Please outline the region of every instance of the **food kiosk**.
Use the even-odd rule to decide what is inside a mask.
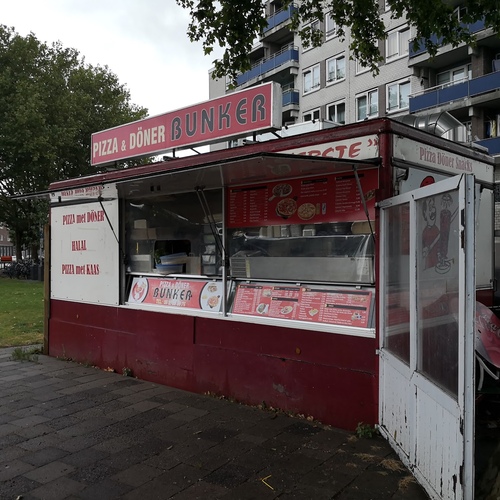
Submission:
[[[381,246],[383,231],[396,232],[396,227],[380,225],[380,204],[390,198],[455,176],[474,175],[477,196],[476,229],[481,236],[475,283],[479,299],[488,306],[493,302],[493,162],[488,155],[392,120],[381,118],[289,137],[278,137],[265,142],[249,141],[243,146],[176,158],[178,149],[240,137],[256,137],[259,132],[280,129],[279,94],[275,84],[266,84],[191,107],[96,133],[92,139],[92,163],[99,167],[135,157],[170,154],[153,163],[57,182],[50,186],[50,305],[45,347],[50,355],[72,359],[191,391],[222,395],[250,405],[263,404],[351,430],[361,422],[372,425],[379,423],[379,389]],[[433,270],[452,261],[437,248],[432,228],[428,230],[427,258]],[[452,219],[458,222],[456,200],[451,200],[436,223],[436,206],[427,209],[443,234]],[[408,323],[411,314],[401,301],[401,294],[391,294],[392,324]],[[403,230],[396,240],[403,255],[412,242]],[[395,220],[407,224],[411,212],[402,209]]]

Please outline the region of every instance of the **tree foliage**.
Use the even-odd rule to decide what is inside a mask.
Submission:
[[[12,28],[0,25],[0,221],[6,224],[14,235],[18,253],[23,245],[38,241],[40,229],[47,218],[46,201],[11,199],[11,196],[46,190],[52,181],[93,173],[97,170],[90,165],[91,133],[145,117],[147,110],[130,103],[130,94],[107,67],[86,65],[76,50],[62,47],[60,43],[50,45],[40,42],[32,33],[23,38]]]
[[[239,73],[250,69],[249,53],[256,39],[267,25],[264,0],[175,0],[179,5],[189,10],[191,19],[187,32],[191,41],[202,41],[205,53],[210,54],[216,44],[225,49],[222,59],[214,61],[213,78],[223,78],[227,76],[234,82]],[[352,55],[377,75],[380,58],[379,41],[386,38],[385,27],[381,17],[384,2],[379,0],[299,0],[297,9],[292,20],[291,28],[301,36],[304,45],[319,46],[323,41],[322,34],[311,29],[309,22],[319,19],[323,21],[325,13],[330,12],[337,26],[337,34],[342,38],[349,29],[351,39],[350,48]],[[438,46],[430,37],[436,35],[441,44],[456,46],[461,43],[473,44],[474,40],[466,25],[481,20],[500,33],[500,11],[497,0],[466,0],[467,12],[459,19],[454,13],[454,6],[458,3],[445,0],[387,0],[393,18],[405,18],[415,30],[417,43],[420,38],[431,55],[437,52]],[[282,5],[286,9],[294,0],[283,0]]]

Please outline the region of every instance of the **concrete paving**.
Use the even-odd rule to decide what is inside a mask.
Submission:
[[[208,396],[199,395],[78,364],[41,355],[34,361],[12,361],[12,348],[0,349],[0,500],[122,499],[131,500],[176,499],[332,499],[347,500],[428,499],[426,495],[386,442],[381,437],[359,438],[354,434],[268,410],[255,408]]]

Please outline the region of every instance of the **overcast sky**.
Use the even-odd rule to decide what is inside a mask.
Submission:
[[[77,49],[87,64],[106,66],[118,76],[120,82],[129,89],[132,103],[148,108],[150,116],[160,114],[204,101],[208,99],[208,73],[214,59],[222,54],[220,50],[216,55],[204,56],[201,44],[194,44],[189,41],[186,32],[189,19],[188,13],[171,0],[0,0],[0,23],[14,28],[20,34],[24,36],[31,32],[41,41],[51,43],[59,40],[63,46]]]

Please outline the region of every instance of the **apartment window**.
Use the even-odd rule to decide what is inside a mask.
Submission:
[[[342,124],[346,124],[345,116],[346,106],[345,101],[339,101],[329,105],[327,108],[327,114],[328,120],[338,123]]]
[[[378,116],[378,91],[379,90],[375,89],[356,96],[356,120],[359,121],[370,118]]]
[[[325,29],[326,37],[329,38],[333,37],[337,35],[337,26],[332,16],[332,12],[330,12],[326,14],[325,19]]]
[[[468,65],[456,68],[451,69],[441,73],[437,74],[436,83],[443,86],[452,85],[460,82],[466,79],[471,79],[472,75],[472,71],[470,63]]]
[[[409,39],[410,31],[408,27],[404,27],[392,31],[388,33],[386,43],[386,59],[387,61],[401,57],[407,55],[409,50]]]
[[[320,65],[318,64],[304,71],[303,76],[303,93],[306,94],[319,89],[320,85]]]
[[[346,71],[346,62],[345,55],[341,55],[327,60],[327,82],[330,83],[345,79]]]
[[[309,121],[318,120],[320,119],[320,110],[319,108],[314,110],[309,111],[303,115],[303,121],[305,122]]]
[[[404,80],[387,85],[387,111],[396,111],[406,109],[409,107],[409,103],[410,83],[408,80]]]
[[[315,20],[307,26],[305,27],[310,29],[311,31],[311,37],[313,33],[313,32],[317,32],[321,29],[320,22],[319,20]],[[302,51],[304,52],[310,50],[315,47],[311,44],[302,47]]]
[[[463,6],[459,6],[454,9],[454,16],[460,21],[462,21],[464,17],[467,13],[467,7]]]
[[[355,62],[355,71],[356,75],[359,74],[366,72],[370,69],[368,66],[364,66],[359,60],[360,59],[356,59]]]

